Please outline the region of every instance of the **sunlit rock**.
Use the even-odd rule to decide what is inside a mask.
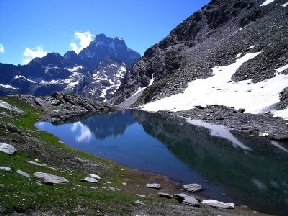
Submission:
[[[100,180],[101,178],[99,175],[95,174],[89,174],[91,178],[94,178]]]
[[[0,151],[1,151],[7,154],[11,155],[15,153],[17,151],[15,147],[9,144],[5,143],[0,143]]]
[[[200,206],[197,199],[195,197],[187,195],[187,194],[182,193],[180,194],[175,194],[173,195],[179,202],[184,204],[187,205],[199,207]]]
[[[228,203],[220,202],[216,200],[204,200],[203,199],[202,204],[206,204],[216,208],[227,209],[234,209],[234,203]]]
[[[151,183],[153,184],[147,184],[147,188],[151,188],[160,189],[161,187],[161,185],[156,183]]]
[[[17,173],[25,177],[30,178],[30,175],[27,173],[23,171],[19,170],[17,170]]]
[[[69,181],[66,178],[57,176],[55,175],[50,174],[41,172],[35,172],[34,175],[36,178],[41,179],[42,182],[48,184],[53,184],[66,183]]]
[[[98,183],[98,180],[94,178],[90,177],[86,177],[83,179],[81,179],[81,181],[93,183]]]
[[[1,170],[9,172],[12,172],[12,169],[9,167],[0,167],[0,171]]]

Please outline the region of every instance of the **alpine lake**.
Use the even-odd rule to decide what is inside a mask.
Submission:
[[[285,215],[288,211],[288,145],[280,142],[263,137],[251,137],[246,134],[226,130],[214,125],[212,129],[200,123],[192,124],[183,118],[170,118],[163,114],[157,113],[150,113],[138,110],[124,110],[106,114],[97,115],[75,122],[56,125],[46,122],[35,123],[37,128],[53,134],[61,139],[65,144],[77,149],[90,153],[102,158],[112,160],[129,168],[157,173],[164,175],[181,184],[197,183],[206,188],[197,194],[206,198],[215,199],[224,202],[233,202],[237,205],[246,205],[251,209],[270,214]]]

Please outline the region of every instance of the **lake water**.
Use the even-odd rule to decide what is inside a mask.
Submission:
[[[288,211],[288,145],[265,138],[257,137],[248,137],[243,133],[230,132],[223,127],[209,124],[199,121],[174,118],[158,113],[149,113],[137,110],[125,110],[102,115],[98,115],[72,123],[68,123],[61,125],[55,125],[45,122],[37,122],[36,126],[59,137],[64,143],[74,148],[91,153],[100,157],[113,160],[118,163],[131,168],[159,173],[165,175],[182,184],[197,183],[207,188],[198,195],[226,202],[234,202],[238,205],[246,205],[253,209],[263,212],[281,215],[285,215]]]

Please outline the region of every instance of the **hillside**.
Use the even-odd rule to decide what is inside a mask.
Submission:
[[[267,113],[287,119],[288,115],[288,51],[288,21],[287,17],[288,9],[286,0],[263,1],[245,0],[241,1],[237,0],[213,0],[184,21],[174,29],[163,40],[146,50],[143,57],[132,66],[131,72],[117,91],[115,96],[114,103],[119,104],[123,107],[136,106],[141,106],[144,110],[153,111],[165,110],[174,112],[193,109],[197,107],[204,107],[208,105],[222,105],[239,109],[244,109],[245,113],[260,114]]]

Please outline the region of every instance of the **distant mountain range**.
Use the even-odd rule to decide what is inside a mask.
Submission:
[[[26,65],[22,65],[0,64],[0,95],[15,94],[30,94],[38,96],[48,95],[55,91],[62,91],[71,93],[75,93],[101,101],[111,98],[115,91],[120,85],[125,75],[129,70],[130,65],[135,61],[140,58],[140,54],[127,47],[124,40],[120,38],[111,38],[99,33],[91,43],[78,54],[73,51],[68,51],[62,56],[57,53],[49,53],[45,56],[41,58],[36,58]]]

